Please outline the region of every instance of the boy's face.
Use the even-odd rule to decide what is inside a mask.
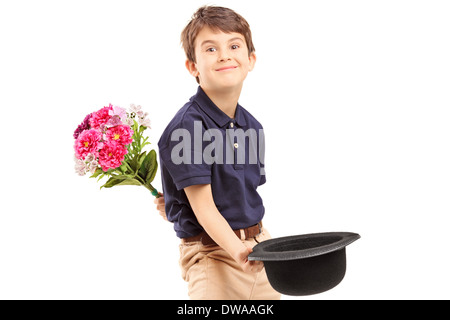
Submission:
[[[195,51],[196,63],[189,61],[185,63],[192,76],[199,77],[201,88],[218,91],[236,88],[240,89],[249,71],[253,69],[256,59],[254,52],[249,56],[247,47],[244,36],[239,33],[225,33],[219,30],[215,31],[205,26],[198,34],[195,43]]]

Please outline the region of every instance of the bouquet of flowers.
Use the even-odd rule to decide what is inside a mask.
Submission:
[[[87,115],[83,121],[77,128],[74,133],[75,142],[74,146],[75,154],[75,171],[82,176],[89,172],[92,178],[98,178],[98,181],[106,176],[110,178],[101,187],[109,188],[121,185],[141,185],[147,188],[155,197],[159,197],[158,191],[151,185],[157,171],[157,162],[155,149],[148,152],[142,150],[145,146],[150,144],[147,137],[143,138],[143,132],[150,127],[150,121],[147,117],[148,114],[143,112],[140,106],[131,105],[128,112],[121,107],[110,105]]]

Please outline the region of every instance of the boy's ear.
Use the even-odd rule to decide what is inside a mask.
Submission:
[[[249,71],[252,71],[254,68],[256,61],[256,56],[255,52],[252,52],[249,57]]]
[[[199,73],[196,67],[196,63],[193,62],[188,59],[187,59],[185,63],[185,65],[190,74],[195,77],[198,77]]]

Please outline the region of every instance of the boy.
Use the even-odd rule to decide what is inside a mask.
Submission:
[[[280,299],[280,294],[271,289],[261,261],[248,261],[247,257],[257,243],[270,238],[261,223],[264,213],[264,207],[256,188],[265,182],[263,159],[264,148],[262,127],[254,117],[238,104],[243,83],[249,71],[253,69],[256,59],[249,26],[245,19],[230,9],[212,6],[206,6],[199,9],[182,32],[181,41],[187,57],[186,66],[191,75],[195,77],[199,85],[197,93],[175,116],[164,131],[158,144],[160,152],[160,163],[164,195],[164,200],[156,201],[160,208],[164,201],[168,220],[173,222],[177,236],[181,238],[180,253],[180,263],[183,278],[189,283],[189,295],[191,299]]]

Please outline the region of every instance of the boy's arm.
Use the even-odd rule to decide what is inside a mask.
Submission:
[[[219,212],[214,202],[212,194],[211,185],[207,184],[208,185],[195,185],[184,188],[186,194],[196,217],[198,221],[212,239],[221,247],[230,254],[233,259],[238,263],[245,272],[259,272],[263,267],[263,263],[260,261],[248,261],[248,254],[252,252],[252,249],[245,246],[232,230],[228,223]]]

